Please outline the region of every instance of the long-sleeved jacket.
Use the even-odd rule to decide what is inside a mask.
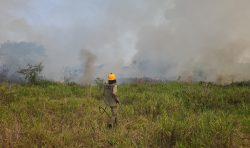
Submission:
[[[116,97],[117,91],[117,85],[115,84],[106,84],[104,87],[104,101],[107,106],[117,106],[118,100],[117,95]]]

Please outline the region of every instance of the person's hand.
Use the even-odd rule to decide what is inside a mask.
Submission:
[[[115,99],[116,103],[118,103],[119,105],[120,102],[118,97],[114,94],[112,94],[114,99]]]
[[[120,102],[118,97],[114,94],[113,95],[114,99],[115,98],[116,103],[118,103],[119,105]]]

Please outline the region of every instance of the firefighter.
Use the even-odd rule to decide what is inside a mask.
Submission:
[[[116,75],[114,73],[110,73],[108,76],[108,84],[105,84],[104,89],[104,100],[105,104],[111,108],[112,115],[110,121],[108,123],[108,127],[111,128],[117,125],[118,120],[117,117],[118,108],[119,100],[117,96],[117,92]]]

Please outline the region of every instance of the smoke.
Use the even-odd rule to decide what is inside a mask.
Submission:
[[[82,50],[81,52],[81,56],[83,61],[84,67],[84,72],[82,76],[81,75],[80,84],[82,84],[87,85],[92,84],[95,78],[95,72],[94,65],[96,61],[96,56],[94,54],[87,50]]]
[[[174,0],[174,7],[165,11],[164,19],[166,20],[156,25],[147,25],[142,28],[138,35],[138,41],[136,45],[137,53],[134,58],[137,62],[137,66],[139,70],[151,77],[164,77],[170,79],[177,79],[178,75],[184,80],[191,78],[194,80],[213,81],[217,81],[217,79],[225,79],[225,81],[237,81],[250,79],[250,60],[245,57],[245,62],[240,61],[245,54],[250,54],[250,32],[248,28],[250,24],[250,12],[247,6],[250,4],[250,2],[245,0],[233,1],[235,0],[222,0],[218,1],[214,0],[210,1],[192,0],[188,1]]]
[[[0,81],[7,80],[12,80],[16,81],[21,80],[20,75],[17,74],[17,70],[18,71],[23,68],[28,64],[32,64],[33,65],[42,62],[45,57],[45,49],[41,46],[38,45],[34,43],[24,42],[6,42],[2,44],[0,44],[0,73],[1,77]]]
[[[43,60],[45,77],[56,80],[60,80],[64,78],[64,74],[65,68],[72,69],[78,69],[77,73],[81,72],[82,67],[84,67],[81,74],[72,74],[75,75],[83,75],[78,81],[84,83],[88,83],[96,77],[105,78],[106,74],[112,72],[116,73],[119,78],[126,77],[147,77],[176,80],[179,76],[183,80],[191,79],[194,80],[210,81],[225,80],[231,81],[250,80],[250,30],[248,29],[250,25],[250,13],[249,9],[250,1],[246,0],[212,0],[208,1],[202,0],[191,0],[187,1],[179,0],[157,0],[153,1],[147,0],[131,0],[121,1],[113,0],[101,1],[97,0],[53,1],[46,0],[42,1],[36,0],[0,0],[0,43],[2,44],[8,41],[19,43],[20,42],[31,43],[42,45],[46,58]],[[17,56],[14,50],[8,53],[10,55],[15,55],[13,59]],[[89,50],[82,53],[81,49],[92,49]],[[2,54],[0,58],[5,58]],[[12,63],[18,62],[14,60]]]

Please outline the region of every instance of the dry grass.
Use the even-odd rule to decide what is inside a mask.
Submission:
[[[225,87],[221,86],[197,84],[171,83],[163,84],[128,84],[119,86],[119,94],[121,101],[121,105],[119,111],[119,125],[113,129],[108,129],[106,125],[108,117],[105,113],[100,113],[99,106],[105,107],[101,98],[100,88],[96,87],[84,87],[76,85],[68,85],[49,82],[36,85],[28,85],[10,84],[6,83],[0,84],[0,144],[4,147],[112,147],[241,147],[248,146],[249,142],[250,118],[250,114],[249,110],[250,104],[250,90],[248,86],[229,86]],[[111,114],[109,109],[107,113]]]

